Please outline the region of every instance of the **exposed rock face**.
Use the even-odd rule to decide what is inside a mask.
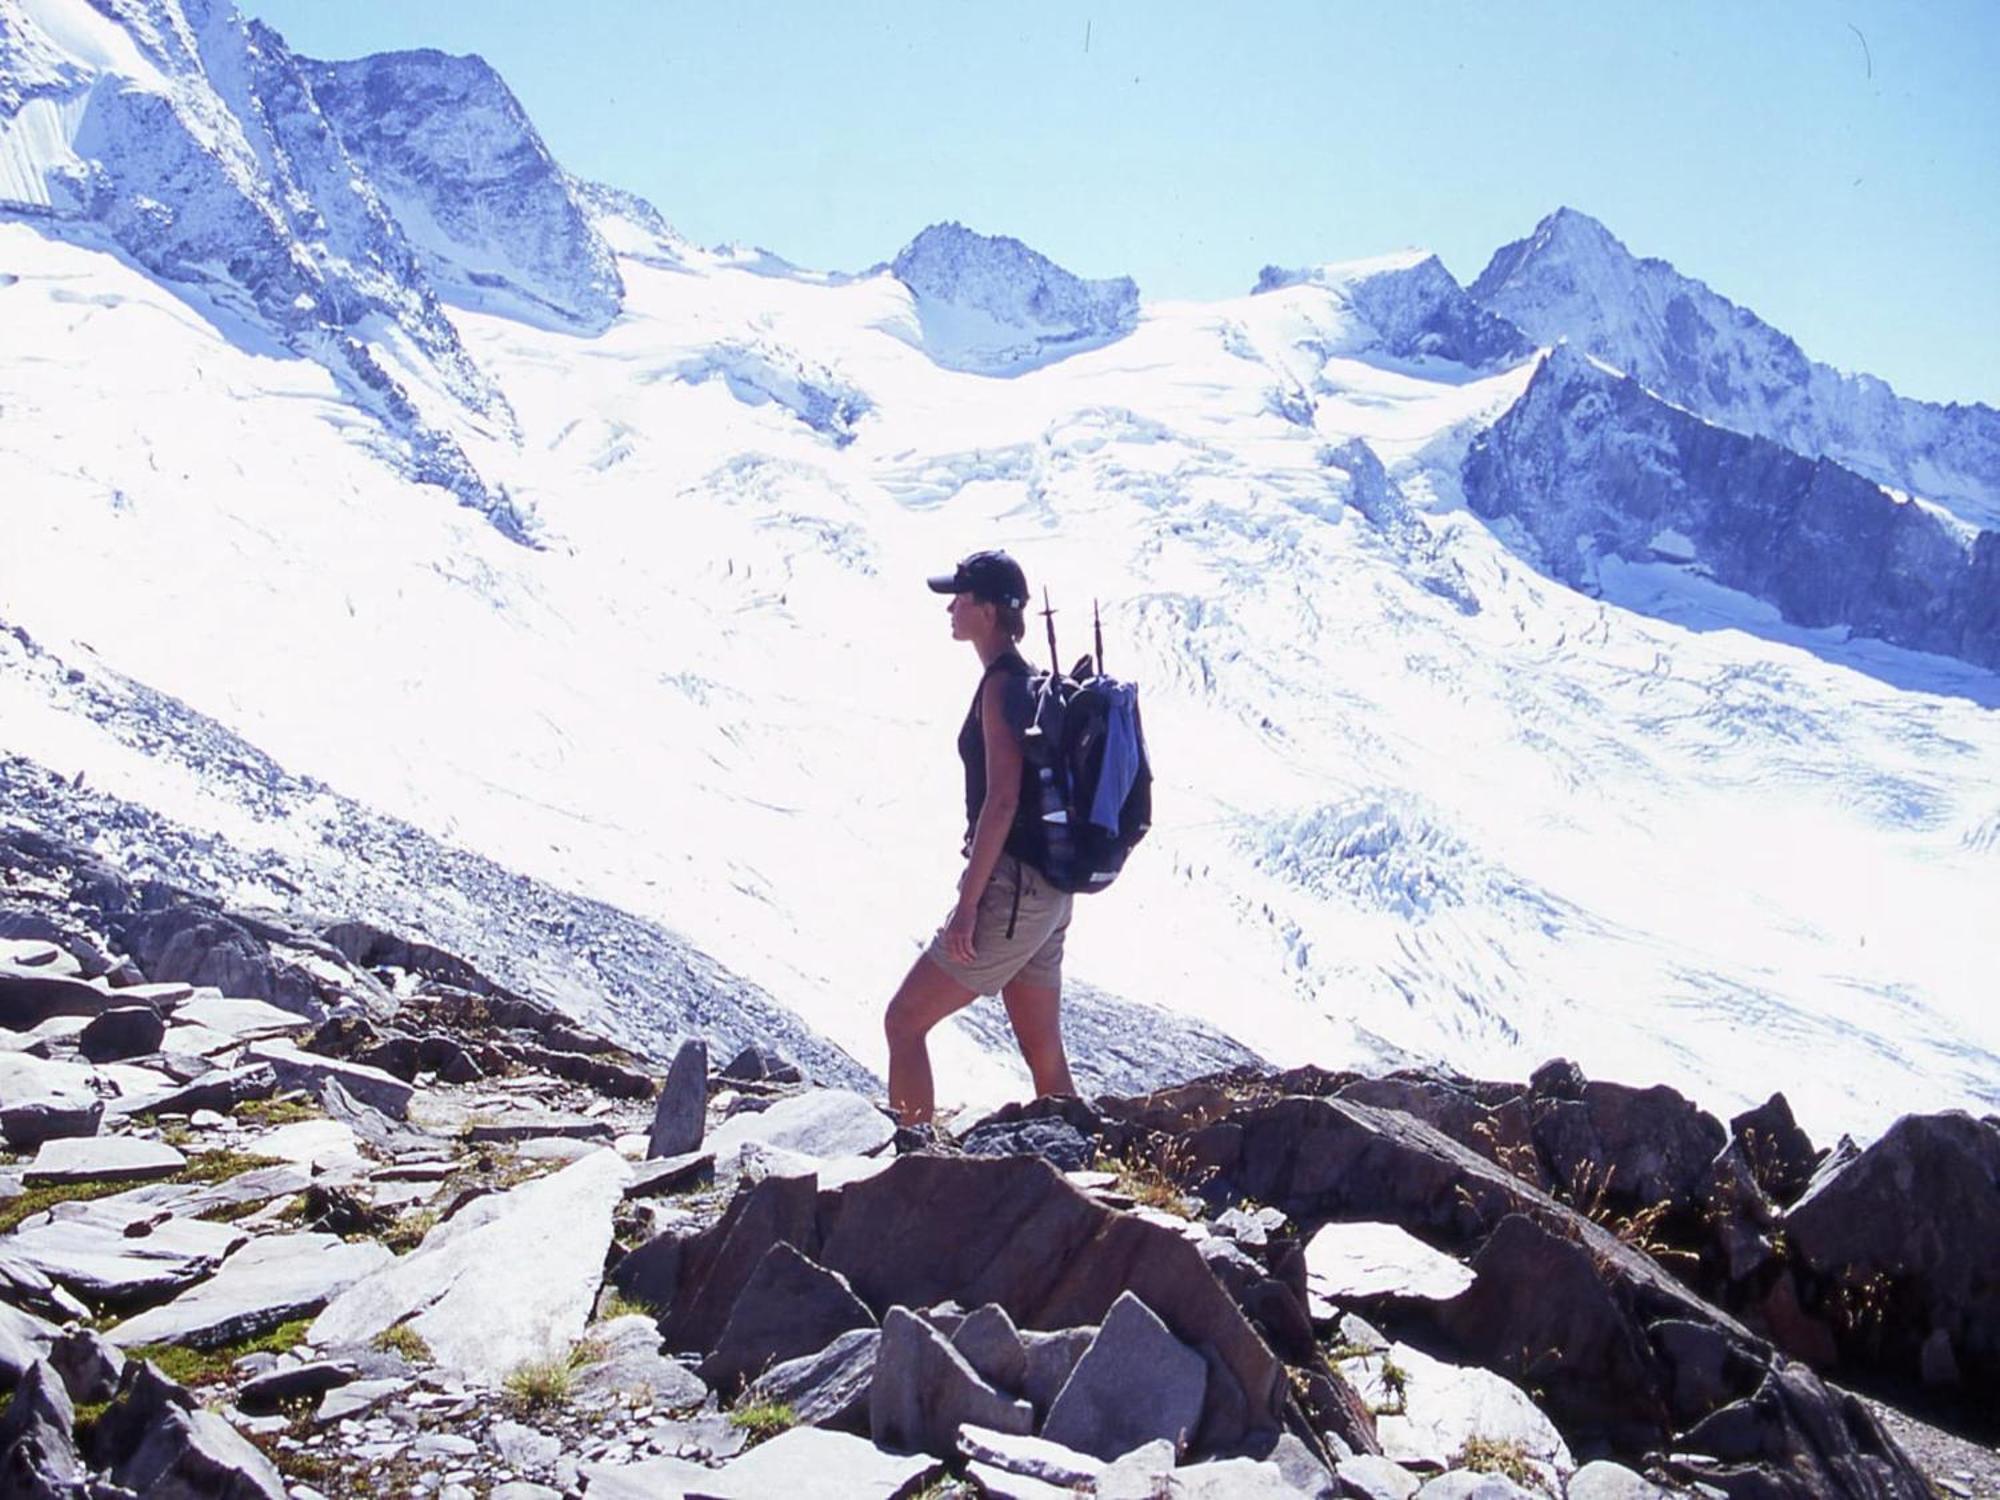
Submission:
[[[1539,564],[1564,583],[1591,590],[1599,586],[1598,558],[1652,562],[1665,546],[1673,561],[1688,561],[1721,584],[1770,602],[1789,621],[1805,627],[1831,627],[1987,667],[2000,666],[2000,531],[1976,534],[1918,504],[1900,501],[1850,469],[1703,422],[1564,344],[1547,355],[1516,404],[1472,444],[1462,472],[1468,502],[1482,516],[1514,519],[1539,548]]]
[[[1082,280],[1013,238],[983,236],[954,222],[929,226],[898,254],[890,269],[914,294],[925,351],[942,366],[976,373],[1002,375],[1017,373],[1122,336],[1138,323],[1140,291],[1130,277],[1093,281]]]
[[[1503,365],[1527,357],[1535,346],[1521,330],[1473,301],[1433,253],[1414,252],[1293,271],[1265,266],[1253,291],[1262,293],[1293,285],[1318,285],[1333,288],[1373,335],[1359,341],[1353,352],[1363,356],[1376,351],[1401,359],[1433,357],[1472,367]]]
[[[1957,1111],[1904,1118],[1858,1156],[1822,1175],[1784,1217],[1784,1229],[1799,1256],[1814,1273],[1844,1354],[1921,1376],[1925,1345],[1941,1335],[1952,1363],[1969,1388],[2000,1389],[2000,1280],[1992,1273],[2000,1237],[2000,1128]]]
[[[0,207],[50,218],[99,237],[206,308],[246,312],[283,344],[324,364],[358,405],[380,418],[400,443],[411,478],[444,485],[518,539],[526,539],[522,515],[485,486],[453,438],[423,420],[407,384],[384,363],[403,357],[390,341],[374,342],[370,321],[386,321],[427,368],[420,383],[434,383],[478,418],[512,426],[505,400],[471,361],[365,167],[342,146],[313,93],[306,65],[270,27],[244,19],[228,0],[121,0],[51,34],[17,8],[7,19],[14,46],[0,53],[0,135],[19,158]]]
[[[1022,1328],[1054,1329],[1101,1323],[1121,1293],[1134,1292],[1180,1341],[1202,1352],[1211,1370],[1206,1402],[1193,1442],[1204,1449],[1223,1449],[1261,1428],[1274,1434],[1282,1427],[1283,1369],[1187,1241],[1169,1229],[1096,1207],[1039,1160],[1016,1158],[985,1160],[910,1156],[880,1175],[844,1188],[824,1233],[818,1259],[842,1273],[869,1306],[999,1303]]]
[[[2000,524],[2000,412],[1986,405],[1941,405],[1900,398],[1884,382],[1866,375],[1848,375],[1808,359],[1794,341],[1659,258],[1637,259],[1598,221],[1565,207],[1544,219],[1530,236],[1499,249],[1469,291],[1472,298],[1546,345],[1564,340],[1635,378],[1649,390],[1724,428],[1767,438],[1810,457],[1824,456],[1873,480],[1947,504],[1971,524],[1990,531]]]
[[[624,290],[611,250],[593,226],[569,177],[555,161],[505,82],[480,58],[423,50],[375,55],[349,62],[301,62],[314,99],[406,233],[434,284],[452,301],[583,332],[601,332],[618,313]]]

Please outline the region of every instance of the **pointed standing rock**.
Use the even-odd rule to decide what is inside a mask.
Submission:
[[[958,1429],[966,1423],[1024,1436],[1032,1430],[1033,1411],[1025,1401],[1011,1400],[984,1382],[938,1332],[906,1308],[891,1307],[885,1317],[870,1394],[870,1434],[876,1445],[900,1452],[925,1452],[942,1458],[954,1455]]]
[[[660,1094],[648,1144],[648,1158],[667,1158],[692,1152],[702,1144],[706,1111],[708,1056],[706,1043],[698,1038],[684,1041],[677,1051]]]
[[[1097,1336],[1055,1400],[1043,1430],[1046,1440],[1110,1461],[1155,1439],[1171,1439],[1177,1451],[1184,1451],[1200,1419],[1207,1386],[1207,1365],[1200,1354],[1178,1341],[1153,1311],[1132,1292],[1123,1292],[1113,1304]]]

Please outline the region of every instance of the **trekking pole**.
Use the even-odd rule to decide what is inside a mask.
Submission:
[[[1095,671],[1097,676],[1101,677],[1105,675],[1104,669],[1101,622],[1097,600],[1093,598],[1093,623],[1095,654]]]
[[[1041,613],[1045,620],[1051,663],[1052,677],[1059,677],[1061,673],[1053,620],[1054,611],[1051,605],[1048,591],[1045,585],[1045,607]]]

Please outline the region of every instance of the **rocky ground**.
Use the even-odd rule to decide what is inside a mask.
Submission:
[[[774,1049],[684,1039],[664,1069],[449,951],[369,923],[244,913],[116,867],[95,851],[19,826],[0,830],[0,1438],[0,1492],[10,1496],[850,1496],[1355,1497],[1914,1496],[2000,1493],[1989,1437],[2000,1376],[2000,1127],[1959,1114],[1908,1117],[1865,1151],[1808,1142],[1779,1098],[1725,1125],[1672,1092],[1593,1081],[1557,1061],[1525,1083],[1236,1068],[1154,1093],[1037,1101],[938,1130],[898,1132],[873,1099]],[[1845,1393],[1848,1383],[1923,1405],[1925,1422]]]

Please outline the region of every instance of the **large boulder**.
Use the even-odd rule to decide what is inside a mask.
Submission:
[[[187,1391],[168,1380],[149,1362],[128,1363],[116,1398],[100,1417],[91,1441],[91,1459],[115,1483],[144,1496],[213,1497],[217,1500],[288,1500],[284,1480],[270,1461],[219,1414],[199,1407]]]
[[[223,994],[266,1000],[286,1010],[307,1015],[320,1007],[319,987],[304,970],[277,957],[243,922],[212,907],[191,903],[143,913],[122,924],[118,937],[149,980],[182,982],[219,989]]]
[[[1671,1379],[1648,1344],[1626,1288],[1600,1274],[1586,1248],[1518,1214],[1505,1219],[1473,1260],[1473,1285],[1437,1311],[1438,1322],[1477,1361],[1542,1389],[1544,1406],[1577,1439],[1590,1438],[1618,1451],[1642,1452],[1667,1440],[1674,1426],[1665,1391]]]
[[[1283,1425],[1285,1370],[1185,1237],[1167,1227],[1093,1203],[1041,1160],[1019,1157],[963,1159],[911,1154],[873,1178],[850,1184],[823,1206],[819,1262],[843,1274],[869,1307],[998,1304],[1024,1329],[1053,1330],[1101,1324],[1122,1293],[1132,1292],[1159,1317],[1175,1338],[1201,1354],[1209,1369],[1204,1410],[1192,1440],[1205,1451],[1233,1447],[1258,1432],[1276,1433]]]
[[[818,1253],[816,1179],[811,1176],[768,1177],[739,1190],[716,1224],[693,1235],[662,1234],[625,1257],[613,1270],[612,1281],[626,1296],[661,1309],[660,1328],[670,1350],[707,1355],[720,1338],[741,1291],[772,1246],[784,1243],[811,1257]]]
[[[1584,1085],[1580,1099],[1538,1095],[1531,1102],[1533,1139],[1541,1159],[1572,1202],[1586,1204],[1596,1201],[1619,1212],[1638,1212],[1662,1204],[1675,1211],[1692,1210],[1700,1197],[1709,1166],[1728,1139],[1721,1123],[1666,1085],[1641,1088],[1592,1080]]]
[[[104,1115],[106,1105],[93,1086],[93,1070],[83,1065],[46,1060],[21,1052],[0,1052],[0,1142],[13,1151],[33,1150],[49,1140],[95,1136]]]
[[[566,1358],[582,1333],[598,1291],[612,1236],[612,1211],[620,1203],[628,1167],[615,1152],[603,1148],[550,1176],[472,1203],[433,1229],[417,1249],[375,1271],[336,1296],[311,1326],[310,1342],[322,1348],[366,1342],[393,1325],[406,1323],[425,1340],[439,1366],[497,1385],[523,1364]]]
[[[764,1254],[737,1297],[715,1348],[700,1368],[703,1380],[716,1388],[732,1392],[747,1378],[778,1362],[816,1352],[844,1333],[877,1325],[871,1311],[856,1298],[844,1278],[817,1265],[787,1243],[777,1243]]]
[[[1959,1111],[1902,1118],[1861,1154],[1823,1171],[1784,1217],[1784,1233],[1808,1273],[1809,1291],[1826,1308],[1843,1356],[1867,1364],[1885,1364],[1900,1375],[1921,1375],[1926,1344],[1930,1344],[1933,1374],[1940,1370],[1939,1343],[1944,1342],[1960,1380],[1972,1388],[2000,1389],[2000,1278],[1993,1272],[2000,1239],[2000,1128]]]
[[[12,1402],[0,1416],[0,1494],[15,1500],[84,1500],[90,1491],[88,1473],[78,1456],[71,1436],[74,1419],[73,1406],[60,1378],[45,1361],[31,1364],[13,1392]]]

